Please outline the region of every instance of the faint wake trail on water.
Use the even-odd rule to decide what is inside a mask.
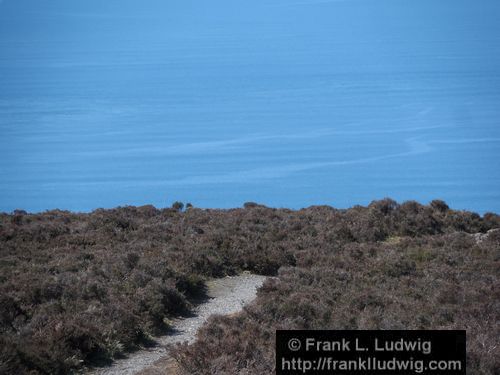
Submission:
[[[311,170],[339,166],[345,166],[361,164],[374,163],[385,160],[394,159],[400,159],[432,152],[434,148],[430,145],[447,144],[485,143],[500,142],[500,138],[496,138],[449,140],[423,140],[422,137],[413,137],[403,140],[409,150],[402,152],[389,154],[348,160],[326,161],[287,164],[244,170],[223,174],[191,176],[175,180],[155,180],[131,181],[127,180],[117,181],[115,180],[107,182],[103,181],[93,181],[79,182],[78,185],[85,186],[114,184],[118,183],[122,186],[161,186],[218,184],[239,183],[254,182],[258,180],[264,180],[288,177],[292,174]]]

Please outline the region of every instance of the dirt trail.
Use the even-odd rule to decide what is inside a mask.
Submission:
[[[214,314],[226,315],[240,311],[244,305],[255,299],[257,290],[263,283],[266,277],[250,274],[241,274],[243,275],[212,280],[207,283],[209,300],[206,302],[202,303],[195,308],[192,317],[180,319],[173,322],[173,329],[171,335],[156,338],[157,346],[132,353],[126,358],[117,360],[109,367],[99,368],[86,373],[90,375],[129,375],[136,374],[145,369],[153,365],[153,363],[168,356],[168,351],[166,346],[184,341],[193,342],[197,331],[209,317]]]

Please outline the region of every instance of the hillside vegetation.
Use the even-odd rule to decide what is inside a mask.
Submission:
[[[170,318],[189,312],[194,300],[204,294],[204,279],[239,273],[245,270],[266,275],[278,275],[277,279],[268,281],[260,291],[257,300],[240,315],[229,317],[214,317],[200,333],[197,344],[179,347],[174,354],[185,374],[272,374],[274,362],[274,332],[275,328],[348,329],[468,329],[468,374],[494,374],[500,371],[500,285],[499,281],[500,239],[500,217],[494,214],[479,215],[450,209],[440,200],[426,206],[413,202],[399,203],[387,199],[341,211],[324,205],[299,210],[273,209],[251,203],[240,209],[223,210],[181,209],[180,205],[167,209],[157,209],[151,206],[127,207],[81,214],[55,210],[32,215],[21,211],[0,215],[0,373],[62,374],[89,364],[109,360],[148,342],[151,336],[166,330]]]

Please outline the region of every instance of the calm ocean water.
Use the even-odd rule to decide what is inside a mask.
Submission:
[[[297,208],[319,203],[345,207],[389,196],[399,200],[414,199],[423,202],[439,197],[458,209],[500,213],[500,0],[257,0],[171,0],[167,1],[111,0],[6,0],[0,1],[0,212],[18,208],[34,211],[56,208],[87,211],[99,207],[151,203],[164,208],[177,199],[201,207],[235,207],[247,201]]]

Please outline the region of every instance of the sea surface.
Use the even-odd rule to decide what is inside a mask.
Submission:
[[[199,0],[0,0],[0,211],[62,209],[87,211],[100,207],[152,204],[163,208],[175,201],[189,202],[198,207],[237,207],[249,200],[277,207],[299,208],[321,203],[343,208],[386,197],[425,202],[438,198],[458,209],[500,213],[500,0]]]

